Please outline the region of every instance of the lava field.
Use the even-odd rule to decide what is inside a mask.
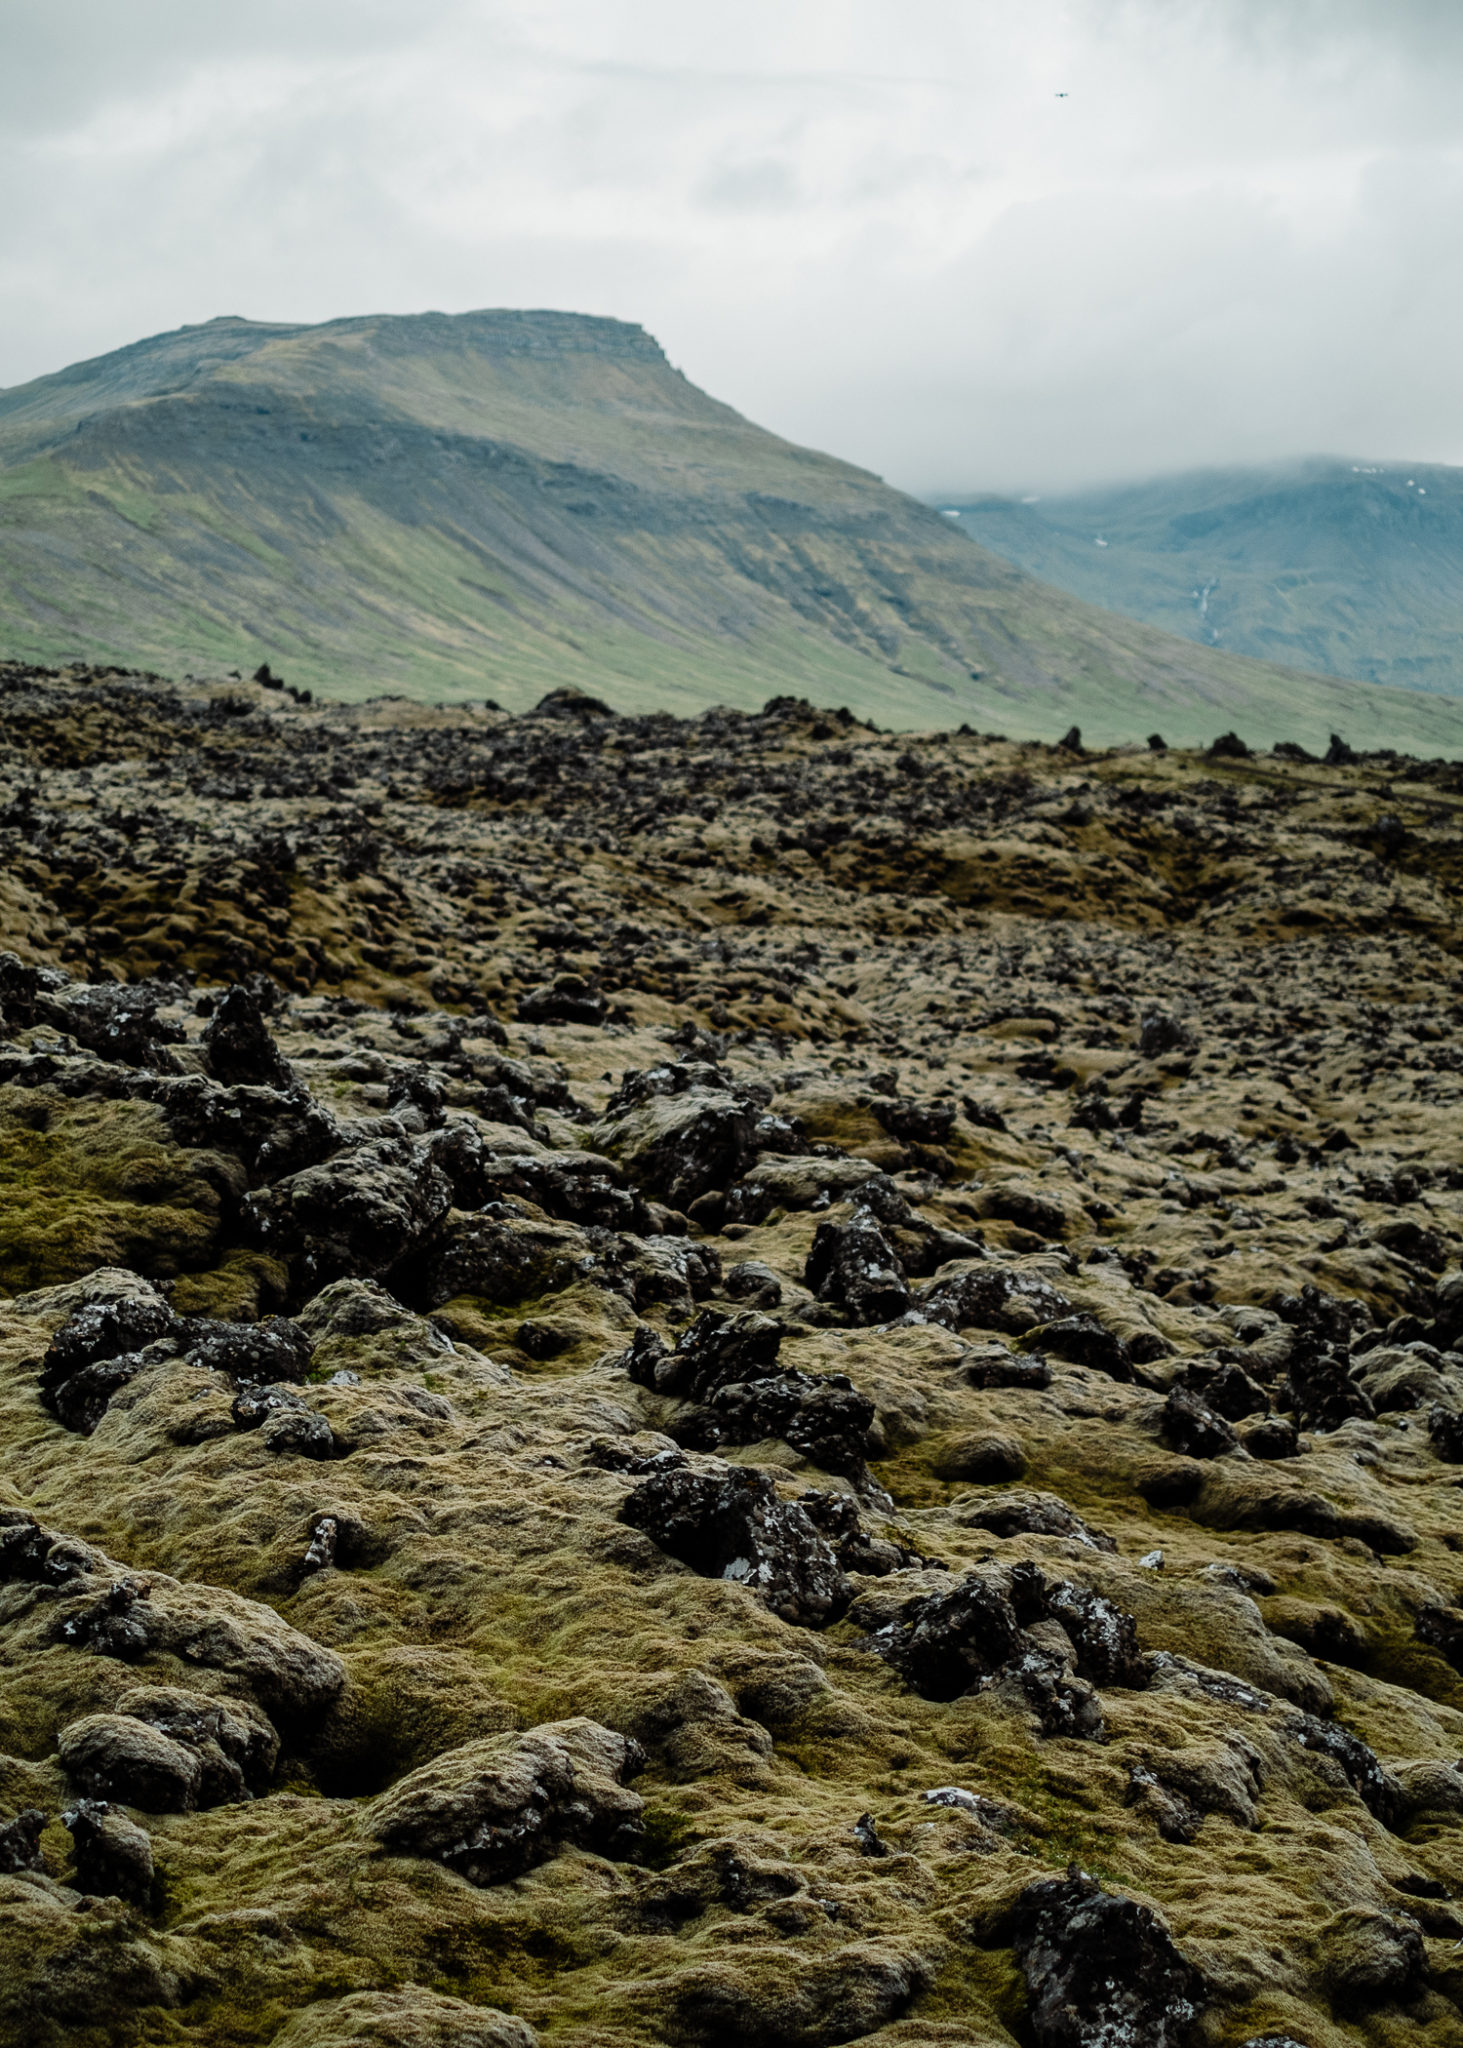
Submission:
[[[525,716],[404,701],[321,706],[276,685],[8,664],[0,677],[0,2039],[24,2048],[748,2048],[1450,2048],[1463,2042],[1463,767],[1351,750],[1042,746],[971,732],[892,733],[785,698],[756,713],[626,717],[566,690]]]

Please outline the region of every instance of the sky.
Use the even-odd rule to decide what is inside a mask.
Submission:
[[[711,10],[672,0],[24,0],[0,0],[0,387],[221,312],[304,322],[364,312],[545,305],[641,321],[691,379],[778,432],[843,455],[916,492],[1045,491],[1218,463],[1268,462],[1308,453],[1463,462],[1463,6],[1448,0],[730,0]]]

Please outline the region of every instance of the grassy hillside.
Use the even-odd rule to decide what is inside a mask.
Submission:
[[[960,513],[959,526],[973,541],[1073,594],[1210,646],[1337,676],[1456,696],[1463,695],[1463,469],[1434,466],[1317,461],[1276,470],[1208,472],[1033,502],[988,498],[941,500]]]
[[[566,682],[603,693],[623,709],[755,703],[794,691],[903,727],[961,723],[1050,739],[1074,722],[1103,743],[1161,730],[1174,741],[1205,741],[1232,725],[1261,745],[1286,736],[1315,745],[1336,727],[1355,744],[1463,754],[1463,707],[1260,665],[1091,607],[972,547],[951,521],[856,468],[769,435],[688,383],[641,328],[569,314],[511,313],[350,319],[308,329],[226,319],[156,338],[0,395],[0,641],[7,653],[42,660],[72,655],[215,673],[268,661],[292,681],[347,699],[394,691],[448,701],[489,697],[513,709]]]

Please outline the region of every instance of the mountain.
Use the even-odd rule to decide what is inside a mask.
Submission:
[[[1324,460],[1275,468],[1202,472],[1067,496],[1016,501],[988,496],[939,500],[974,542],[1075,595],[1203,644],[1320,673],[1463,697],[1463,469],[1432,465]]]
[[[1074,721],[1095,741],[1127,740],[1157,727],[1175,741],[1203,742],[1230,725],[1260,744],[1284,737],[1322,746],[1333,725],[1355,744],[1463,753],[1463,708],[1267,667],[1093,608],[970,546],[953,521],[857,468],[774,437],[694,387],[639,326],[563,313],[499,311],[452,316],[362,317],[305,327],[227,318],[165,334],[0,394],[0,648],[16,658],[110,660],[216,673],[269,663],[292,681],[343,699],[393,692],[448,701],[488,697],[513,710],[566,683],[604,694],[624,710],[760,704],[772,693],[802,692],[900,727],[973,724],[1051,739]]]

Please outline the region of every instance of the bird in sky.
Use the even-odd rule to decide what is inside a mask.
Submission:
[[[1069,93],[1065,91],[1057,91],[1054,96],[1060,99],[1063,98],[1069,97]]]

